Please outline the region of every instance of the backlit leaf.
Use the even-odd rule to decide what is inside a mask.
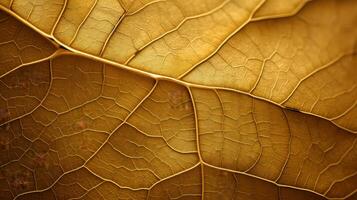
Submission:
[[[195,199],[297,199],[355,199],[357,188],[357,108],[357,58],[356,53],[357,25],[357,3],[353,0],[296,0],[292,1],[272,0],[200,0],[192,1],[170,0],[89,0],[35,0],[0,0],[0,84],[0,199],[135,199],[151,200],[172,199],[188,200]]]

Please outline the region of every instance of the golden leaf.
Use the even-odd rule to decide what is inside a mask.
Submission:
[[[357,25],[357,3],[352,0],[296,0],[292,1],[272,0],[202,0],[192,1],[166,0],[93,0],[89,1],[71,0],[36,0],[0,0],[0,129],[0,199],[238,199],[355,199],[357,189],[357,119],[357,58],[356,53]]]

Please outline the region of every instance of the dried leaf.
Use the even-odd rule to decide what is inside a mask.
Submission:
[[[357,191],[357,144],[356,74],[357,4],[354,0],[317,0],[313,1],[249,0],[202,0],[192,1],[166,0],[121,1],[107,0],[82,1],[78,0],[34,1],[24,0],[0,1],[0,63],[0,199],[188,199],[354,199]]]

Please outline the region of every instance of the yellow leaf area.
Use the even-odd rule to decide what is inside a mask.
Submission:
[[[333,121],[338,126],[353,132],[357,132],[357,123],[352,122],[357,118],[356,98],[357,99],[355,60],[357,27],[357,4],[355,0],[290,0],[197,0],[193,1],[171,0],[54,0],[0,0],[1,8],[14,15],[45,36],[50,38],[71,51],[130,69],[171,78],[189,83],[235,90],[249,94],[254,97],[270,101],[281,106],[295,109]]]
[[[187,200],[202,199],[277,200],[356,199],[357,183],[357,87],[357,2],[353,0],[223,0],[197,0],[193,1],[173,0],[0,0],[0,144],[0,199],[48,200],[77,199]]]

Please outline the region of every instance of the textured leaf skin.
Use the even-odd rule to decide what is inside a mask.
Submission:
[[[158,199],[178,199],[182,200],[201,199],[297,199],[355,199],[357,187],[357,108],[357,58],[356,53],[357,25],[357,2],[352,0],[284,1],[280,0],[248,1],[199,0],[195,1],[154,0],[136,1],[129,0],[57,1],[0,0],[0,81],[0,199]]]

